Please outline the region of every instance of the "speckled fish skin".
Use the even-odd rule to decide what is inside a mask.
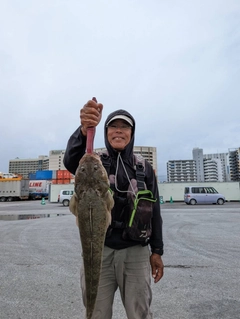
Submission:
[[[80,161],[75,176],[75,193],[72,197],[70,203],[70,211],[77,216],[82,247],[86,285],[87,313],[87,319],[91,319],[97,295],[102,262],[102,257],[105,237],[107,228],[111,222],[111,210],[114,204],[114,201],[112,195],[109,190],[109,182],[106,170],[103,166],[99,157],[97,154],[85,154]]]

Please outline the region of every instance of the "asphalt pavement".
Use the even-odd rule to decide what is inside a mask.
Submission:
[[[79,277],[79,271],[82,261],[80,239],[74,216],[70,214],[68,208],[55,204],[47,203],[42,206],[40,201],[0,203],[0,319],[84,319],[85,310],[82,304]],[[155,319],[240,319],[240,246],[239,242],[240,232],[240,203],[227,203],[221,206],[216,205],[202,206],[188,206],[183,203],[161,204],[162,211],[165,252],[163,258],[165,266],[165,274],[161,281],[156,284],[152,283],[153,295],[152,309]],[[113,319],[127,319],[118,291],[115,298]]]

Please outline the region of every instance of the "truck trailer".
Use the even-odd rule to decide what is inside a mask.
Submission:
[[[29,180],[29,199],[40,199],[44,198],[46,199],[48,198],[49,188],[50,181],[46,180]]]
[[[3,178],[5,179],[0,179],[0,201],[3,202],[7,201],[20,200],[29,199],[29,180],[27,180],[19,178]]]

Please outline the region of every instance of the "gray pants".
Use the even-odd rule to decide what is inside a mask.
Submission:
[[[92,319],[112,319],[112,307],[114,299],[114,295],[118,287],[119,288],[123,304],[125,308],[128,319],[153,319],[150,309],[150,305],[152,300],[150,269],[150,262],[149,260],[150,254],[148,246],[143,247],[140,245],[135,246],[120,250],[111,249],[105,246],[104,248],[102,269],[96,304],[95,307]],[[84,270],[82,266],[81,273],[81,285],[84,305],[86,306],[86,302]]]

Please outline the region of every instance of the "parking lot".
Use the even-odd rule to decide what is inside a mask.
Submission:
[[[162,211],[165,252],[163,258],[165,266],[165,273],[163,279],[157,284],[152,283],[153,293],[152,311],[155,319],[236,319],[240,317],[240,269],[239,265],[240,247],[239,241],[240,233],[240,202],[217,205],[189,206],[183,203],[161,204]],[[80,319],[84,319],[84,310],[81,299],[79,280],[79,269],[82,262],[81,257],[81,249],[78,229],[75,224],[75,218],[69,212],[68,207],[64,207],[58,204],[50,204],[42,205],[39,200],[29,202],[18,202],[0,203],[0,319],[31,319],[35,318],[48,319]],[[118,292],[115,299],[113,319],[126,319],[125,315]]]

